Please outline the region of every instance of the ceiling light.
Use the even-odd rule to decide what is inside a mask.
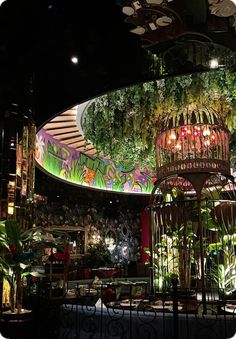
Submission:
[[[133,15],[135,11],[134,10],[132,7],[128,6],[124,6],[122,9],[122,11],[125,15],[129,16]]]
[[[233,2],[236,6],[236,0],[231,0],[231,2]]]
[[[71,56],[71,62],[74,64],[78,64],[78,57],[77,56],[73,56],[72,58]]]
[[[7,0],[0,0],[0,7],[2,4],[3,3]]]
[[[141,35],[145,33],[145,31],[144,27],[140,26],[138,26],[135,28],[130,30],[130,32],[136,34]]]
[[[219,64],[217,59],[211,59],[209,63],[210,68],[214,69],[217,68],[218,68]]]

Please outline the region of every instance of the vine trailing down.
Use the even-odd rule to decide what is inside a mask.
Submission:
[[[95,99],[87,109],[83,124],[86,139],[91,141],[96,148],[99,155],[108,155],[113,161],[121,163],[132,166],[138,163],[141,169],[148,168],[155,171],[155,140],[158,127],[161,120],[167,113],[172,115],[173,119],[188,105],[198,103],[212,108],[223,114],[226,121],[227,126],[232,133],[231,146],[232,158],[236,153],[236,85],[236,75],[227,70],[215,70],[209,72],[192,74],[183,76],[173,77],[132,86],[112,92]]]

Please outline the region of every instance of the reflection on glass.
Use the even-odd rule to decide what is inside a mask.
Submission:
[[[122,247],[121,250],[122,256],[125,258],[127,258],[129,254],[129,249],[128,244],[125,243]]]
[[[110,230],[109,230],[106,235],[105,238],[105,242],[107,247],[110,252],[114,250],[116,246],[116,236],[114,231]]]

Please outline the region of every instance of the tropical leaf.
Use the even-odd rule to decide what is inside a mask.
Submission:
[[[24,270],[28,267],[30,266],[28,265],[26,265],[22,263],[18,264],[20,265],[20,268]]]
[[[54,231],[40,227],[33,228],[22,232],[18,223],[14,220],[8,220],[0,224],[0,248],[9,250],[7,251],[2,251],[2,257],[0,257],[0,275],[9,282],[12,290],[17,294],[17,293],[21,294],[23,277],[30,275],[37,277],[42,277],[42,275],[37,272],[31,271],[31,267],[37,257],[33,251],[37,251],[41,253],[43,248],[52,247],[61,249],[67,240],[68,237],[65,232],[59,231]],[[11,299],[11,311],[21,306],[14,304],[19,302],[18,297]]]
[[[9,264],[1,257],[0,258],[0,266],[1,270],[0,272],[6,273],[5,274],[9,272],[11,268]]]
[[[17,252],[23,251],[22,250],[22,245],[20,231],[20,227],[16,220],[6,220],[5,224],[5,228],[8,240],[9,245],[10,245],[14,246]]]

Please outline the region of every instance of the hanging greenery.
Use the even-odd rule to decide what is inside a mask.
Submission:
[[[218,70],[204,73],[197,73],[189,75],[168,78],[164,79],[136,85],[112,92],[95,99],[88,108],[85,117],[83,125],[86,139],[91,141],[95,146],[99,155],[105,155],[117,162],[129,163],[133,166],[138,163],[142,169],[146,167],[151,169],[155,169],[155,140],[160,117],[169,114],[176,116],[186,105],[195,103],[207,105],[219,112],[224,112],[224,117],[227,125],[231,132],[236,131],[236,74],[230,72],[225,70]],[[231,149],[236,149],[233,144]]]

